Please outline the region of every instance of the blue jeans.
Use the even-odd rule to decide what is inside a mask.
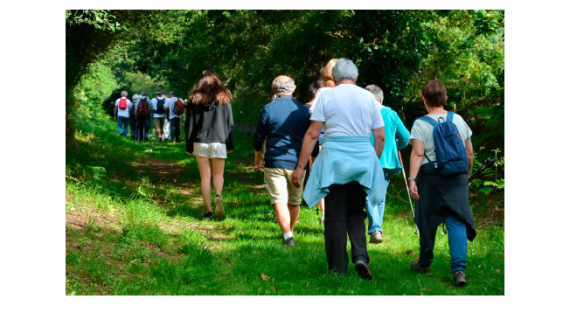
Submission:
[[[129,117],[118,116],[118,127],[119,135],[121,135],[126,137],[128,133],[129,119]]]
[[[451,268],[453,272],[460,271],[464,271],[466,266],[467,244],[467,240],[466,225],[451,215],[445,221],[445,225],[447,226],[448,236],[448,240],[451,258]],[[428,267],[432,264],[433,258],[433,249],[423,248],[420,241],[420,253],[419,264],[423,267]],[[435,232],[434,232],[432,236],[435,241]]]
[[[384,194],[384,198],[377,206],[373,207],[370,202],[368,197],[366,197],[365,208],[368,215],[368,234],[370,235],[377,231],[383,231],[382,226],[386,200],[386,194]],[[385,180],[386,182],[386,191],[390,181],[389,178]]]
[[[148,141],[148,137],[150,125],[150,118],[149,116],[145,116],[139,115],[137,119],[137,141]]]

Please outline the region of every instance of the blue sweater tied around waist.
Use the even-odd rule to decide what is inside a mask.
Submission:
[[[321,152],[313,163],[310,175],[303,194],[305,200],[309,207],[313,207],[316,204],[329,193],[329,186],[335,184],[346,184],[353,181],[356,181],[363,186],[373,206],[377,205],[383,200],[386,189],[383,170],[374,149],[370,143],[370,137],[366,136],[330,136],[325,138]]]

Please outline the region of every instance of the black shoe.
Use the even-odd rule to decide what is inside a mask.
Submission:
[[[453,283],[455,286],[462,287],[467,285],[466,277],[464,272],[462,271],[455,271],[453,277]]]
[[[290,247],[294,247],[295,246],[295,242],[293,238],[294,237],[291,237],[287,240],[283,239],[283,244],[284,244]]]
[[[415,260],[417,261],[413,261],[410,266],[410,269],[416,271],[420,273],[429,274],[429,267],[424,267],[420,266],[419,261]]]
[[[363,256],[359,256],[355,258],[355,270],[362,279],[367,280],[372,280],[372,276],[365,257]]]
[[[213,214],[210,210],[210,212],[208,212],[202,216],[202,220],[211,220],[213,218]]]

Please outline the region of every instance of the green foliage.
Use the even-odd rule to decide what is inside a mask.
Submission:
[[[153,96],[154,92],[162,90],[164,88],[168,89],[170,86],[162,77],[158,76],[154,77],[154,78],[146,74],[144,74],[139,71],[135,72],[126,72],[124,78],[125,83],[124,87],[128,88],[129,94],[139,94],[143,91],[146,91],[149,96]]]

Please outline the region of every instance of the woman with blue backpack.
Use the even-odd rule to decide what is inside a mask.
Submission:
[[[433,251],[436,232],[440,224],[445,224],[447,230],[451,259],[451,268],[453,272],[453,284],[457,286],[467,286],[465,274],[467,247],[467,240],[472,241],[476,235],[474,220],[469,205],[469,193],[468,174],[471,170],[473,159],[473,150],[471,139],[472,132],[461,116],[443,109],[447,98],[445,84],[436,80],[430,80],[422,88],[422,97],[428,114],[414,121],[410,138],[412,149],[409,179],[411,196],[416,202],[415,222],[419,230],[420,240],[420,249],[419,260],[412,262],[411,269],[423,273],[428,273],[433,260]]]

